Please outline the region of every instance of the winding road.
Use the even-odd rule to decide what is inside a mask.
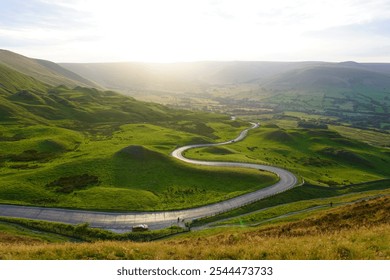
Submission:
[[[88,222],[91,227],[97,227],[117,231],[129,231],[133,225],[146,224],[152,229],[164,228],[177,223],[178,219],[187,221],[203,217],[215,215],[265,198],[285,191],[294,187],[297,182],[296,176],[290,172],[281,168],[265,165],[248,163],[234,162],[205,161],[189,159],[183,156],[184,151],[194,148],[227,145],[243,140],[247,135],[249,130],[259,127],[258,124],[252,123],[251,127],[242,131],[240,135],[236,138],[227,142],[212,144],[202,144],[183,146],[173,151],[171,155],[177,159],[190,164],[223,167],[233,167],[248,168],[260,170],[265,170],[274,173],[279,176],[279,181],[273,185],[265,188],[220,202],[195,208],[181,210],[150,212],[125,212],[121,213],[115,212],[101,212],[52,208],[8,205],[0,205],[0,216],[15,217],[66,223],[76,224]]]

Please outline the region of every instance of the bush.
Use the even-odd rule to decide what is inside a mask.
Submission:
[[[57,180],[47,184],[47,187],[51,188],[55,188],[56,192],[68,194],[76,190],[80,190],[92,185],[97,185],[99,182],[98,177],[93,175],[83,174],[82,175],[78,175],[66,177],[62,177]]]

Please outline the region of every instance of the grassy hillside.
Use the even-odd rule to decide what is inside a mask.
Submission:
[[[194,168],[171,159],[168,155],[176,146],[191,142],[199,136],[153,125],[141,124],[123,125],[110,137],[89,136],[73,130],[43,126],[17,127],[7,129],[8,139],[2,142],[1,150],[3,167],[0,173],[2,179],[0,185],[0,201],[4,203],[26,204],[82,208],[87,209],[128,210],[150,210],[184,208],[209,203],[257,189],[275,182],[276,178],[268,174],[252,171],[223,169],[202,167]],[[97,178],[91,182],[82,183],[84,173]],[[56,182],[62,178],[63,183]],[[73,186],[68,190],[67,185]],[[246,183],[242,189],[242,182]]]
[[[389,259],[389,210],[388,186],[390,154],[387,148],[389,137],[385,132],[370,131],[344,126],[344,122],[386,129],[388,110],[388,82],[386,65],[363,65],[349,62],[338,65],[319,63],[230,63],[210,63],[186,64],[187,70],[183,72],[183,65],[143,65],[139,73],[140,65],[112,65],[106,82],[113,86],[127,79],[128,90],[150,87],[149,90],[187,91],[183,99],[176,99],[181,93],[168,97],[179,107],[187,102],[209,110],[228,110],[254,116],[260,110],[261,128],[251,131],[245,140],[228,146],[189,150],[187,156],[201,159],[252,162],[281,166],[297,174],[306,183],[286,192],[223,214],[194,222],[193,227],[210,222],[225,227],[194,232],[151,243],[134,243],[127,240],[153,240],[183,231],[177,228],[149,232],[142,235],[129,233],[119,234],[89,228],[84,224],[75,226],[45,222],[8,219],[2,218],[0,224],[0,258],[7,259]],[[212,203],[268,186],[278,181],[276,176],[261,170],[247,170],[227,168],[195,167],[170,158],[170,154],[176,147],[192,143],[220,142],[236,137],[240,131],[247,127],[247,123],[223,115],[174,109],[153,103],[143,102],[113,92],[72,85],[87,81],[51,62],[31,59],[0,51],[0,66],[0,203],[115,211],[181,209]],[[298,112],[274,113],[287,107]],[[130,67],[132,77],[127,76],[122,67]],[[23,65],[29,71],[15,71]],[[107,65],[100,65],[100,76]],[[73,243],[87,240],[94,243]],[[96,240],[126,240],[121,242]]]
[[[28,76],[32,77],[49,85],[54,86],[65,85],[70,87],[79,86],[97,87],[97,84],[90,81],[52,62],[48,61],[29,58],[9,51],[0,49],[0,64],[4,65]]]
[[[42,91],[47,90],[48,86],[41,82],[31,77],[22,74],[4,65],[0,64],[0,94],[9,94],[18,91],[26,89],[30,89],[32,91]]]
[[[371,71],[359,66],[353,67],[349,67],[344,64],[335,64],[333,65],[324,65],[312,67],[307,67],[300,69],[289,71],[281,74],[264,83],[263,86],[270,89],[278,89],[289,90],[293,89],[302,90],[310,90],[314,91],[325,90],[332,88],[338,88],[346,90],[351,90],[364,88],[377,89],[383,90],[390,89],[390,77],[388,73],[382,73]]]
[[[153,210],[186,208],[214,202],[251,191],[273,183],[278,179],[269,173],[240,170],[214,169],[206,167],[191,167],[172,159],[169,155],[176,147],[190,143],[209,142],[234,138],[247,124],[231,120],[227,116],[170,109],[161,105],[143,102],[113,92],[79,87],[72,89],[63,86],[51,87],[6,67],[2,67],[4,74],[3,84],[5,92],[0,95],[1,102],[0,121],[0,202],[4,203],[111,210]]]
[[[390,161],[390,155],[388,149],[375,147],[357,140],[353,140],[345,137],[335,131],[328,129],[308,129],[304,128],[284,129],[272,126],[264,126],[251,132],[249,137],[243,141],[224,148],[224,152],[207,148],[189,150],[186,155],[190,157],[202,159],[247,161],[275,165],[285,167],[303,178],[306,183],[323,186],[337,186],[353,184],[386,178],[390,177],[387,166]]]
[[[285,221],[276,224],[250,228],[215,229],[201,232],[195,232],[166,240],[148,243],[118,242],[111,241],[79,244],[66,243],[57,245],[53,244],[37,243],[32,246],[15,244],[0,245],[0,254],[3,259],[390,259],[389,237],[390,221],[388,216],[390,198],[386,196],[349,205],[331,208],[311,215],[299,221],[291,222]]]

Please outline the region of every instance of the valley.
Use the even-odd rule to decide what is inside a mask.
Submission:
[[[389,122],[390,68],[388,64],[307,62],[208,62],[164,64],[129,63],[85,64],[57,64],[0,50],[0,204],[0,258],[127,259],[194,259],[198,258],[225,259],[275,258],[290,259],[388,259],[388,214],[390,146]],[[253,242],[270,243],[290,243],[288,248],[264,247],[259,251],[252,247]],[[303,244],[316,244],[321,237],[329,241],[329,251],[314,245],[307,247],[307,254],[298,248]],[[128,232],[132,226],[147,223],[151,230],[144,232]],[[175,250],[155,251],[155,244],[163,248],[174,244]],[[77,253],[75,242],[97,242],[82,245]],[[194,209],[209,209],[203,213],[193,214]],[[205,248],[211,244],[220,244],[221,248]],[[260,123],[248,130],[249,122]],[[95,220],[87,213],[102,215]],[[194,251],[196,246],[202,246],[202,253]],[[39,258],[39,248],[46,248]],[[358,235],[358,243],[350,241]],[[331,240],[338,240],[334,247]]]

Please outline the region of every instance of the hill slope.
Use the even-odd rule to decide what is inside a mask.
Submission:
[[[375,86],[381,89],[389,87],[390,64],[345,62],[339,63],[313,62],[255,62],[233,61],[231,62],[203,62],[158,64],[146,63],[62,63],[61,66],[107,87],[121,90],[136,89],[170,90],[174,91],[180,88],[195,86],[207,86],[241,84],[258,84],[263,87],[280,89],[297,88],[310,90],[318,86],[323,87],[342,87]]]
[[[69,125],[62,124],[62,126],[71,126],[71,123],[83,126],[104,122],[124,123],[139,122],[171,119],[177,112],[157,104],[148,103],[137,101],[131,97],[127,97],[111,91],[100,91],[96,89],[80,87],[70,89],[65,86],[52,87],[6,66],[0,64],[0,98],[1,102],[0,113],[0,121],[9,120],[18,120],[19,122],[30,123],[36,121],[47,124],[51,121],[59,122],[64,121]]]
[[[90,64],[76,63],[63,63],[60,65],[66,68],[108,88],[124,91],[133,90],[151,90],[170,91],[191,90],[196,91],[203,90],[210,86],[216,86],[245,83],[260,78],[265,79],[279,73],[289,70],[299,68],[305,65],[316,65],[321,63],[313,62],[301,62],[295,63],[273,62],[254,62],[233,61],[229,62],[198,62],[157,64],[149,63],[94,63]]]
[[[256,172],[233,172],[208,168],[193,168],[177,162],[168,156],[176,146],[190,143],[209,142],[220,137],[213,126],[221,127],[225,137],[232,138],[237,135],[243,126],[242,122],[230,120],[229,116],[171,109],[159,104],[143,102],[114,92],[82,87],[68,88],[64,86],[51,87],[13,69],[0,65],[1,88],[0,97],[0,202],[6,203],[90,209],[121,210],[134,210],[177,209],[210,203],[257,189],[260,181],[265,184],[274,180],[273,176]],[[245,188],[240,187],[245,182]]]
[[[194,232],[166,240],[142,243],[110,241],[90,243],[83,243],[45,244],[36,240],[32,245],[30,240],[24,237],[19,244],[7,236],[3,237],[4,241],[8,245],[0,249],[0,252],[4,259],[132,259],[171,259],[175,260],[190,259],[247,259],[251,260],[258,259],[293,259],[312,260],[310,259],[351,260],[361,259],[382,260],[390,259],[389,236],[390,223],[388,214],[389,208],[389,197],[384,197],[332,209],[317,213],[299,221],[251,228],[227,228],[202,232]]]
[[[385,73],[380,73],[375,71],[367,70],[364,66],[360,67],[357,63],[355,67],[351,67],[343,66],[346,64],[338,64],[334,65],[325,65],[313,67],[307,67],[282,73],[271,79],[262,85],[267,88],[284,90],[295,89],[309,91],[309,90],[313,91],[326,90],[330,91],[338,89],[343,90],[358,90],[368,88],[374,90],[386,90],[390,91],[390,75]]]
[[[139,63],[62,64],[61,65],[102,85],[142,99],[188,108],[215,110],[219,111],[223,110],[233,114],[270,110],[279,112],[288,110],[334,116],[339,117],[342,122],[346,122],[359,127],[374,127],[378,129],[387,129],[390,125],[389,121],[390,91],[390,64],[382,63],[359,63],[348,61],[339,63],[313,62],[204,62],[161,64]]]
[[[79,86],[98,87],[97,84],[90,81],[64,68],[59,65],[52,62],[38,59],[34,59],[30,58],[5,50],[0,50],[0,63],[19,72],[32,77],[42,82],[52,86],[56,86],[63,85],[71,87]]]

